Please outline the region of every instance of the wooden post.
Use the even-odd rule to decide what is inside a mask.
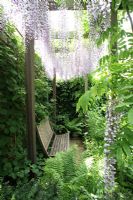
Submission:
[[[54,72],[53,85],[53,93],[54,107],[54,121],[56,124],[56,70],[54,67]]]
[[[28,157],[34,164],[36,161],[36,136],[35,119],[35,98],[34,81],[34,39],[33,39],[29,41],[26,46],[25,57],[25,68],[26,86],[26,108],[27,126],[28,144]]]

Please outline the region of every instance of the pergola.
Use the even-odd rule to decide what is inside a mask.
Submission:
[[[26,105],[27,121],[27,125],[28,143],[28,152],[29,158],[34,164],[36,161],[36,132],[35,113],[35,99],[34,92],[35,94],[34,77],[34,39],[32,39],[26,49],[25,56],[25,68],[26,86]],[[49,9],[50,11],[54,11],[58,10],[58,7],[54,1],[55,0],[48,0],[49,4]],[[56,88],[55,90],[56,80],[56,75],[55,75],[53,80],[54,88],[53,86],[54,94],[54,99],[56,95]],[[73,4],[72,4],[67,8],[70,10],[74,10]],[[84,9],[86,9],[86,5],[84,3]]]
[[[27,126],[28,144],[28,152],[29,158],[34,164],[36,161],[36,132],[35,113],[35,109],[34,107],[35,101],[34,90],[35,92],[34,83],[34,39],[32,38],[29,42],[26,48],[25,55],[25,67],[26,91],[26,104],[27,122]],[[48,0],[49,6],[49,10],[51,11],[55,10],[54,11],[58,10],[58,7],[54,1],[55,0]],[[126,8],[130,21],[131,21],[132,29],[133,31],[133,22],[129,12],[130,7],[132,7],[133,6],[133,2],[132,0],[128,0],[129,4]],[[112,26],[116,24],[117,22],[117,12],[112,11],[111,16],[111,24]],[[69,10],[73,10],[75,9],[72,2],[71,4],[70,2],[67,9]],[[82,8],[85,10],[86,8],[86,4],[85,2],[84,4],[82,0]],[[122,3],[120,6],[119,4],[119,9],[123,9]],[[56,80],[56,76],[54,80],[55,82]]]
[[[26,90],[27,98],[26,96],[27,102],[26,100],[27,116],[27,124],[28,142],[28,146],[29,158],[33,163],[36,162],[36,132],[35,113],[34,104],[35,100],[34,93],[35,88],[34,87],[34,40],[32,39],[29,44],[26,50],[25,57],[25,68],[26,86]],[[49,10],[54,11],[58,10],[58,7],[54,1],[55,0],[48,0],[49,2]],[[111,26],[114,26],[116,23],[117,25],[117,12],[112,11],[111,16]],[[132,19],[128,11],[129,11],[129,7],[131,6],[132,8],[133,2],[132,0],[129,0],[130,3],[128,8],[127,6],[126,9],[127,9],[127,13],[131,22],[132,28],[133,31],[133,24]],[[72,10],[74,10],[73,4],[70,4],[67,9]],[[86,3],[84,3],[82,2],[83,9],[85,10],[86,8]],[[123,9],[122,3],[119,7],[119,10]],[[56,75],[53,81],[54,81],[54,86],[56,83]],[[55,90],[55,85],[53,89]],[[112,52],[115,53],[115,51]]]

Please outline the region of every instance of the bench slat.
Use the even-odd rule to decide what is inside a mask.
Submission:
[[[47,152],[49,145],[54,134],[51,128],[48,120],[42,120],[40,124],[37,128],[38,128],[38,134],[42,144],[44,148],[45,152]]]
[[[69,133],[65,133],[67,134],[57,135],[56,135],[52,146],[51,151],[49,155],[52,156],[56,156],[54,155],[58,152],[65,151],[68,149],[69,145]]]
[[[56,153],[62,151],[66,151],[68,149],[69,145],[69,133],[59,135],[55,135],[51,127],[48,119],[44,119],[46,120],[42,120],[40,124],[37,128],[37,131],[41,142],[43,147],[44,152],[47,156],[47,157],[51,156],[55,156]],[[53,141],[52,145],[50,148],[51,141]],[[50,154],[48,150],[50,149]]]

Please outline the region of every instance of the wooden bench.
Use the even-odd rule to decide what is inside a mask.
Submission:
[[[56,156],[54,155],[58,152],[65,151],[69,148],[69,133],[57,135],[54,133],[50,125],[50,123],[48,119],[44,119],[46,120],[42,120],[40,124],[37,128],[37,132],[40,140],[43,147],[44,152],[47,157]]]

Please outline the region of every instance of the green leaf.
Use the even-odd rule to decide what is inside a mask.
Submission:
[[[129,145],[126,143],[124,143],[123,146],[123,150],[126,156],[130,157],[131,153],[131,151]]]
[[[121,166],[122,162],[122,156],[123,152],[121,147],[117,148],[116,156],[117,158],[118,165]]]
[[[131,145],[133,145],[133,136],[132,138],[133,134],[133,131],[132,131],[128,128],[125,129],[125,134],[127,142]]]
[[[133,108],[131,108],[128,113],[128,122],[133,125]]]
[[[81,96],[77,104],[76,112],[77,110],[77,113],[80,109],[81,107],[83,110],[83,112],[86,112],[88,108],[89,101],[91,97],[90,96],[90,91],[88,91],[83,95]]]

